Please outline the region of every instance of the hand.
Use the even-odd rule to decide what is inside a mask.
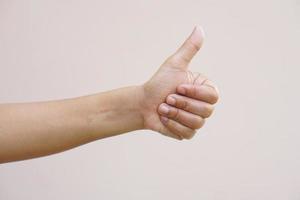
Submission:
[[[202,127],[204,123],[204,119],[210,116],[213,110],[212,104],[216,103],[218,98],[218,93],[214,84],[203,75],[196,75],[188,70],[189,63],[201,47],[204,39],[204,33],[200,27],[196,27],[192,33],[179,49],[163,63],[151,79],[142,85],[143,94],[141,99],[142,113],[144,124],[144,128],[159,132],[167,136],[181,140],[184,138],[188,139],[192,138],[196,131],[198,129]]]

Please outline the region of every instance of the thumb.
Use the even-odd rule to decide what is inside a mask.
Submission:
[[[203,43],[204,39],[204,32],[201,26],[196,26],[191,34],[181,46],[168,60],[175,67],[186,69],[188,66],[188,65],[197,52],[199,51]]]

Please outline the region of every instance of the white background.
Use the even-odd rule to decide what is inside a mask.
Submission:
[[[191,31],[196,23],[202,25],[206,32],[206,40],[202,50],[191,65],[191,69],[205,74],[217,83],[222,94],[213,116],[192,140],[176,141],[150,131],[138,131],[94,142],[66,152],[42,158],[0,165],[0,199],[7,200],[23,199],[30,200],[39,200],[68,199],[155,200],[197,200],[201,199],[210,200],[300,200],[300,135],[299,128],[300,96],[299,92],[300,42],[300,0],[261,0],[241,1],[235,0],[219,1],[183,0],[147,1],[137,0],[125,1],[59,0],[37,1],[0,0],[0,103],[38,101],[74,97],[145,82],[156,70],[166,57],[173,53]]]

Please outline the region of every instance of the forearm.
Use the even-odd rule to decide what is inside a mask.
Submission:
[[[134,86],[114,90],[97,94],[70,99],[54,101],[31,103],[9,104],[4,104],[0,105],[0,163],[5,162],[27,159],[51,154],[59,152],[99,139],[143,128],[143,119],[140,113],[139,100],[139,86]]]

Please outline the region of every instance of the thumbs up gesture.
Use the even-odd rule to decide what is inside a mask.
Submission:
[[[200,49],[203,43],[204,35],[202,28],[196,26],[191,34],[177,51],[166,60],[149,80],[143,84],[142,101],[141,100],[142,113],[144,124],[144,128],[149,129],[179,140],[192,138],[196,131],[203,126],[205,119],[209,117],[213,111],[213,105],[218,101],[218,91],[215,85],[207,78],[201,74],[193,73],[188,70],[189,64],[194,56]]]

